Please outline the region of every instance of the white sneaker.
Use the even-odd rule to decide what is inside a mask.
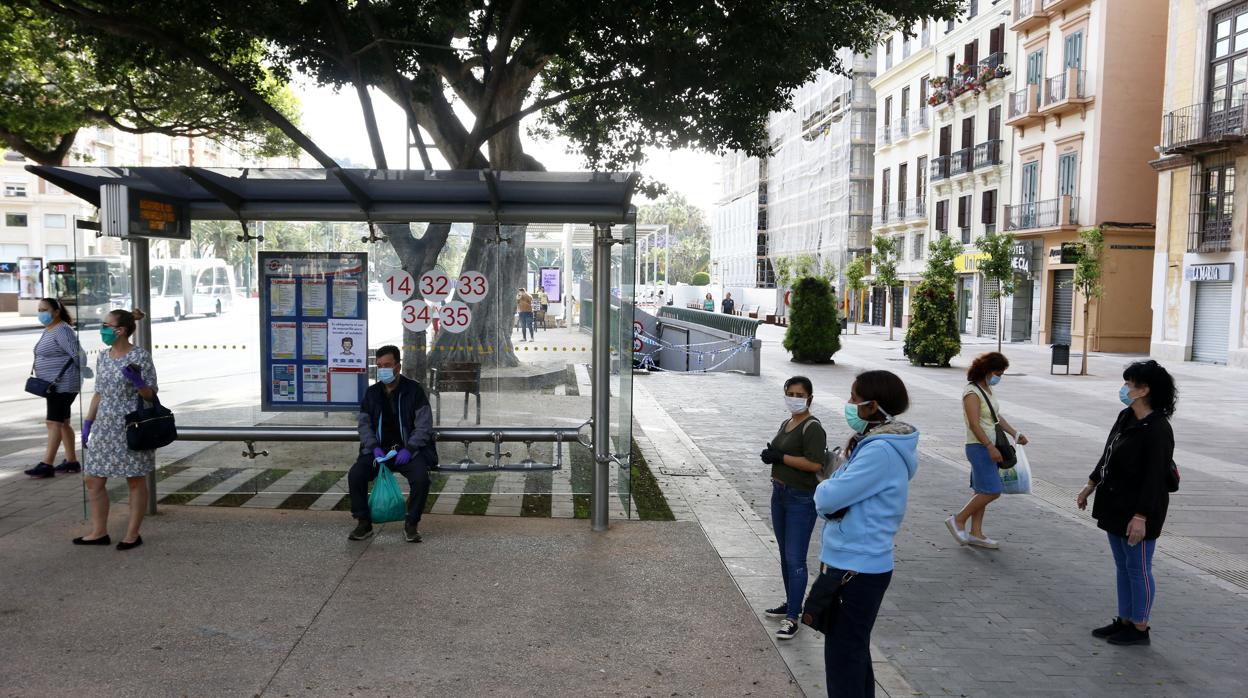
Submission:
[[[968,533],[966,535],[967,541],[970,545],[989,549],[999,549],[999,543],[993,539],[985,537],[981,538]]]
[[[780,640],[788,640],[793,638],[797,633],[800,627],[794,620],[787,617],[781,621],[780,628],[775,631],[775,636]]]
[[[959,529],[954,516],[950,516],[944,523],[952,536],[953,536],[960,546],[968,545],[969,541],[969,538],[967,533]]]

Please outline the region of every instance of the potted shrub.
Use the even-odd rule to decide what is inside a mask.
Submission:
[[[840,348],[840,325],[838,316],[836,295],[828,281],[817,277],[804,277],[797,282],[792,290],[789,313],[789,323],[783,343],[784,348],[790,352],[792,361],[807,363],[833,363],[832,357]]]
[[[701,271],[694,274],[692,278],[691,285],[696,286],[705,286],[710,284],[710,277],[708,273],[704,271]]]
[[[951,358],[959,354],[961,349],[957,320],[957,304],[954,287],[955,283],[954,259],[960,252],[960,246],[948,236],[943,236],[930,244],[928,264],[921,281],[914,289],[912,299],[912,318],[902,350],[914,366],[932,365],[948,367]]]

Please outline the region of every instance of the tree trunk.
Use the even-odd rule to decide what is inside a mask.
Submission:
[[[1002,301],[1002,296],[998,295],[998,348],[997,350],[1000,354],[1002,350],[1003,332],[1002,320],[1003,316]]]
[[[1088,342],[1090,331],[1088,323],[1089,321],[1089,300],[1085,297],[1084,302],[1083,317],[1084,322],[1083,331],[1081,365],[1080,375],[1087,375],[1087,360]]]
[[[886,301],[885,305],[886,315],[885,319],[889,332],[888,340],[893,342],[894,338],[894,332],[892,308],[893,302],[891,287],[886,287]]]
[[[448,362],[472,362],[488,366],[511,367],[520,365],[511,342],[511,330],[515,313],[515,291],[525,284],[525,226],[503,226],[500,231],[490,225],[476,225],[461,270],[447,272],[459,274],[468,271],[479,271],[489,279],[489,292],[483,300],[471,306],[472,320],[466,331],[456,334],[441,330],[435,335],[432,349],[429,354],[429,366],[436,367]]]
[[[427,271],[433,268],[449,234],[450,224],[428,224],[423,237],[415,238],[408,224],[389,224],[380,226],[400,260],[401,267],[417,280]],[[425,331],[416,332],[404,326],[403,330],[402,363],[402,373],[407,377],[425,383],[428,373],[428,364]],[[411,300],[420,300],[419,283]]]
[[[858,324],[861,306],[861,291],[855,290],[852,297],[852,302],[854,305],[852,309],[854,320],[854,334],[858,335]]]

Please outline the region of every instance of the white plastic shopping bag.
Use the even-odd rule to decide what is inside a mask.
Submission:
[[[1003,483],[1003,494],[1031,494],[1031,470],[1023,447],[1016,444],[1017,462],[1015,466],[1000,472]]]

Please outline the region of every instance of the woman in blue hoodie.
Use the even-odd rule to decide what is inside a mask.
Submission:
[[[854,431],[847,448],[848,462],[815,489],[816,512],[825,519],[822,537],[822,573],[844,579],[841,609],[825,640],[825,670],[829,697],[874,696],[874,679],[869,648],[870,634],[893,571],[893,541],[904,517],[908,495],[908,485],[917,470],[918,430],[894,419],[908,409],[908,393],[902,380],[891,372],[878,370],[858,374],[843,412],[849,427]]]

